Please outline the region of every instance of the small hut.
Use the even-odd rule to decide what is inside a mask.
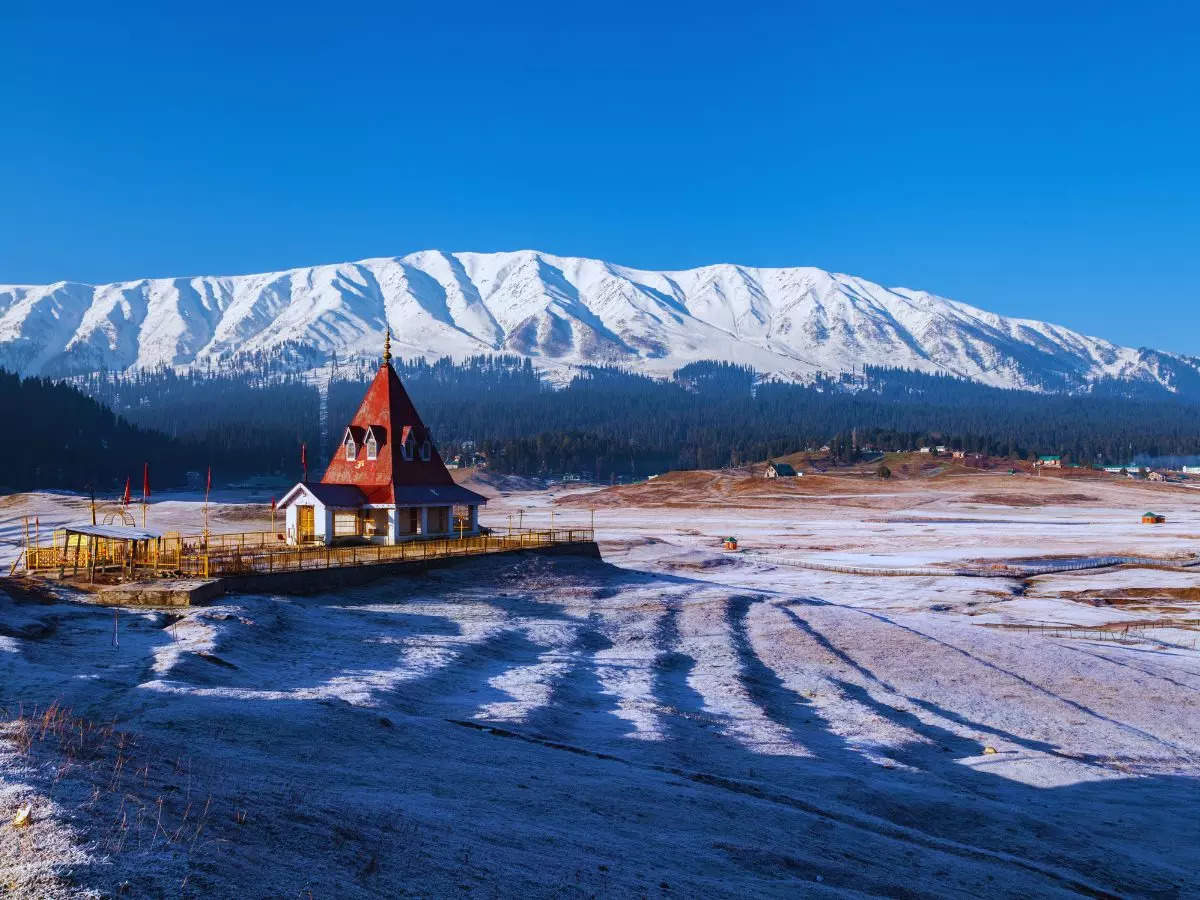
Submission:
[[[1155,513],[1151,511],[1148,511],[1142,514],[1141,522],[1144,524],[1162,524],[1166,522],[1166,517],[1163,515]]]
[[[68,569],[76,576],[85,571],[93,581],[97,571],[128,571],[131,575],[135,569],[156,563],[158,555],[160,533],[127,525],[107,524],[72,524],[62,528],[62,546],[51,548],[60,571],[60,577],[65,577]]]
[[[779,462],[769,462],[765,472],[765,478],[779,478],[798,477],[800,473],[792,466],[788,464]]]

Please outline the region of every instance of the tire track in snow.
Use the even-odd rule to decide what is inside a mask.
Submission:
[[[867,814],[857,814],[848,810],[821,806],[794,796],[728,777],[666,765],[638,762],[623,756],[529,735],[518,731],[467,720],[447,719],[450,724],[496,736],[603,761],[684,779],[690,782],[792,808],[809,815],[874,835],[965,859],[1007,867],[1016,867],[1051,881],[1061,888],[1091,897],[1116,900],[1117,895],[1072,873],[1016,855],[941,838]]]

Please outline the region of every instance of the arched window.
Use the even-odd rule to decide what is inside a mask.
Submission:
[[[357,446],[355,441],[353,435],[348,433],[345,440],[345,457],[347,461],[355,461],[357,454]]]
[[[366,443],[367,459],[373,461],[377,459],[378,445],[374,433],[368,436]]]
[[[422,461],[430,462],[432,451],[432,447],[430,439],[425,439],[421,445],[420,453]]]

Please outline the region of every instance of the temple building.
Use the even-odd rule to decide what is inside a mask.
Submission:
[[[429,538],[458,538],[479,534],[478,510],[487,498],[455,484],[391,363],[389,332],[381,365],[320,481],[301,481],[285,494],[278,507],[286,513],[286,539],[290,544],[394,543]]]

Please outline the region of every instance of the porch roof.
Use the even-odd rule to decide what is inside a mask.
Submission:
[[[467,505],[485,505],[488,499],[482,495],[456,484],[448,485],[421,486],[413,485],[394,485],[394,497],[396,506],[446,505],[450,504]]]
[[[295,500],[301,490],[307,493],[324,506],[338,508],[359,508],[368,502],[366,496],[358,486],[345,484],[330,484],[319,482],[299,482],[285,495],[280,504],[281,507],[289,505]]]
[[[103,524],[95,525],[88,523],[81,524],[71,524],[64,526],[64,531],[78,534],[115,540],[123,540],[130,541],[155,539],[161,537],[161,533],[129,526],[110,524]]]

